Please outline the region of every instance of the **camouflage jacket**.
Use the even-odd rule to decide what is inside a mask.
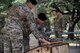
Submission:
[[[18,33],[24,33],[22,32],[26,33],[26,37],[27,36],[31,33],[37,38],[43,38],[42,34],[41,33],[36,27],[36,25],[33,14],[26,4],[22,4],[24,5],[19,5],[15,6],[15,5],[11,7],[8,13],[8,19],[7,17],[5,26],[2,31],[7,34],[8,33],[12,33],[10,31],[14,30],[12,29],[17,29],[17,31],[14,32],[17,32],[18,31]],[[16,35],[16,34],[15,33],[15,35]]]
[[[46,26],[45,28],[44,24],[40,24],[42,25],[37,25],[38,30],[42,33],[41,34],[45,35],[43,36],[48,42],[49,40],[49,36],[46,32]]]

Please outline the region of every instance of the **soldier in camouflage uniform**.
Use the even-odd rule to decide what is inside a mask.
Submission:
[[[7,17],[5,25],[2,31],[4,34],[4,53],[21,53],[25,52],[29,50],[29,33],[30,35],[31,31],[38,40],[43,42],[49,44],[49,42],[45,40],[40,32],[36,27],[36,25],[34,19],[33,12],[32,14],[31,9],[37,4],[36,0],[28,0],[26,4],[20,5],[16,5],[18,6],[13,5],[10,9],[8,15],[8,19]]]
[[[40,13],[39,12],[38,17],[36,20],[36,24],[38,25],[36,25],[38,29],[44,36],[43,37],[47,40],[49,40],[49,35],[48,37],[44,29],[45,28],[44,23],[47,19],[46,15],[44,14],[46,13]],[[40,46],[44,43],[42,41],[39,41],[39,46]],[[42,21],[39,21],[40,20]]]
[[[56,12],[56,16],[54,20],[54,25],[55,35],[57,38],[61,38],[63,36],[61,36],[63,32],[63,23],[62,14],[58,11],[54,11]]]

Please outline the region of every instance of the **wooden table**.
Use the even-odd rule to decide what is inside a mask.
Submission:
[[[57,42],[53,42],[49,45],[40,46],[35,48],[34,48],[27,52],[25,53],[69,53],[69,43]]]

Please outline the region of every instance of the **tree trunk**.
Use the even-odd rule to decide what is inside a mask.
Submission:
[[[80,19],[80,17],[75,17],[77,18],[73,18],[76,20],[71,23],[73,24],[69,24],[69,27],[68,32],[74,32],[74,30],[76,23],[78,23]],[[74,40],[74,35],[75,34],[72,33],[68,34],[68,39]]]
[[[68,32],[74,32],[75,25],[76,23],[74,25],[70,26],[69,27]],[[74,40],[74,34],[73,33],[69,33],[68,35],[68,39]]]

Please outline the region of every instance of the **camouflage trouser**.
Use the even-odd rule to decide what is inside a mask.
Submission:
[[[55,34],[56,38],[61,38],[62,37],[62,33],[64,32],[60,31],[55,31]]]
[[[5,35],[4,33],[4,53],[23,53],[22,49],[23,45],[23,37],[21,33],[17,33],[13,32],[15,33],[12,32],[10,35],[10,33]]]

